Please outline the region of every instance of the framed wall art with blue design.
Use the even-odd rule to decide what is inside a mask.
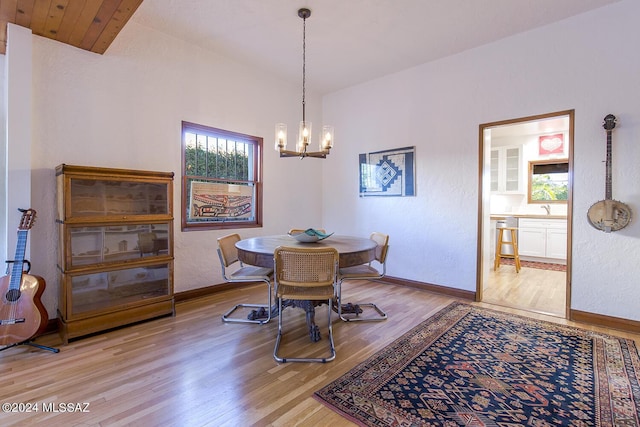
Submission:
[[[360,189],[360,197],[379,196],[415,196],[415,146],[360,154],[359,159]]]

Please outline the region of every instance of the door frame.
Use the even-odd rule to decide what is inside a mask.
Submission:
[[[495,127],[536,121],[563,116],[568,116],[569,120],[568,141],[568,175],[569,187],[567,205],[567,249],[566,282],[565,319],[570,318],[571,297],[572,243],[573,196],[574,136],[575,109],[561,111],[482,124],[479,125],[479,172],[478,181],[479,185],[478,214],[477,280],[475,301],[479,302],[483,300],[484,259],[486,239],[490,239],[490,233],[486,232],[485,227],[489,229],[490,219],[489,205],[490,195],[490,172],[485,151],[491,148],[490,144],[485,148],[485,131]]]

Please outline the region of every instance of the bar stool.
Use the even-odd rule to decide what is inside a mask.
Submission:
[[[501,258],[505,258],[514,259],[516,273],[519,273],[521,266],[518,252],[517,239],[517,227],[502,227],[497,229],[498,235],[494,266],[494,271],[500,267]],[[502,251],[504,245],[513,247],[513,254],[507,254]],[[504,232],[510,232],[511,241],[504,241]]]

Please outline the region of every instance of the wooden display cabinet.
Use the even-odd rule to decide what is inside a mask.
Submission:
[[[57,190],[58,264],[61,290],[58,313],[61,338],[65,344],[71,339],[159,316],[174,314],[173,277],[173,173],[89,167],[61,164],[56,169]]]

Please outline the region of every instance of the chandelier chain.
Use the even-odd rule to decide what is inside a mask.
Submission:
[[[303,19],[303,68],[302,91],[302,110],[303,115],[302,120],[306,127],[305,109],[306,83],[306,16]]]

